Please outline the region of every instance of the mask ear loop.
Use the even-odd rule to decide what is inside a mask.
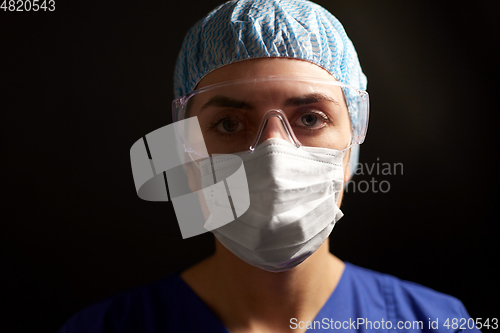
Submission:
[[[342,153],[342,157],[344,157],[347,152],[347,150],[351,148],[355,143],[353,141],[353,136],[351,132],[349,143],[350,142],[348,146],[345,148],[341,150],[338,150],[339,153]]]
[[[286,116],[283,111],[278,109],[273,109],[275,110],[270,110],[265,113],[263,117],[259,126],[259,130],[257,134],[256,138],[252,144],[249,148],[249,152],[253,152],[258,144],[259,144],[262,138],[263,134],[268,122],[271,117],[277,117],[281,121],[286,136],[290,142],[298,148],[302,146],[302,145],[295,135],[288,121]]]

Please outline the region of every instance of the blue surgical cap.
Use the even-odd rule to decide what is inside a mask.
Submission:
[[[338,19],[321,6],[306,0],[233,0],[220,5],[199,21],[189,30],[183,42],[177,61],[174,74],[174,90],[175,98],[185,95],[194,89],[203,77],[216,69],[232,63],[249,59],[273,57],[281,57],[305,60],[322,67],[339,81],[359,89],[366,90],[367,80],[361,69],[355,48]],[[353,146],[357,148],[351,150],[351,173],[355,168],[352,162],[358,160],[358,146]],[[350,110],[351,119],[355,123],[357,116],[356,110]]]

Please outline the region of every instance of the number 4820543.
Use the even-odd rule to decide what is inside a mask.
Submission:
[[[0,8],[5,11],[48,11],[55,11],[55,0],[4,0],[1,5]]]

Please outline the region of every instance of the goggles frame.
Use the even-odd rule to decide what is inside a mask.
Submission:
[[[350,148],[355,144],[362,144],[365,139],[368,125],[369,115],[369,96],[366,90],[359,89],[334,79],[327,79],[307,76],[274,75],[276,76],[268,76],[246,79],[231,80],[214,84],[198,89],[193,90],[187,94],[173,100],[172,105],[172,115],[173,123],[185,119],[188,103],[191,98],[201,93],[227,86],[231,86],[237,84],[245,84],[267,82],[293,81],[307,83],[329,84],[341,87],[348,110],[352,133],[350,143],[347,147],[340,151],[344,151]],[[283,112],[275,109],[267,112],[274,111],[276,115],[282,122],[287,132],[289,131],[289,124]],[[196,152],[190,148],[186,146],[183,137],[183,133],[177,133],[182,140],[185,152],[191,153]],[[260,132],[255,142],[248,148],[250,152],[254,150],[256,144],[259,140]],[[291,140],[297,147],[301,147],[295,143],[296,139],[292,131],[288,138],[295,138],[295,140]],[[346,96],[347,88],[351,93]],[[262,122],[267,121],[268,117],[265,117]],[[353,113],[356,117],[353,122]]]

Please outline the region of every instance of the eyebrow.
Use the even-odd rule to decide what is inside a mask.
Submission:
[[[336,99],[331,96],[325,94],[319,93],[313,93],[303,96],[290,98],[286,100],[285,105],[286,106],[295,106],[293,107],[311,104],[319,102],[323,102],[326,101],[331,102],[337,105],[339,105],[339,103]]]
[[[202,111],[208,107],[212,106],[217,107],[222,107],[238,109],[255,109],[254,105],[250,103],[220,95],[217,95],[213,97],[201,107],[200,111]],[[295,97],[290,98],[285,101],[285,106],[291,106],[295,107],[300,106],[326,101],[339,105],[339,103],[336,99],[331,96],[325,94],[319,93],[312,93],[303,96]]]
[[[253,109],[255,108],[252,104],[242,101],[224,96],[218,95],[217,95],[213,97],[201,107],[200,111],[202,111],[206,108],[210,106],[221,107],[231,108],[238,109]]]

